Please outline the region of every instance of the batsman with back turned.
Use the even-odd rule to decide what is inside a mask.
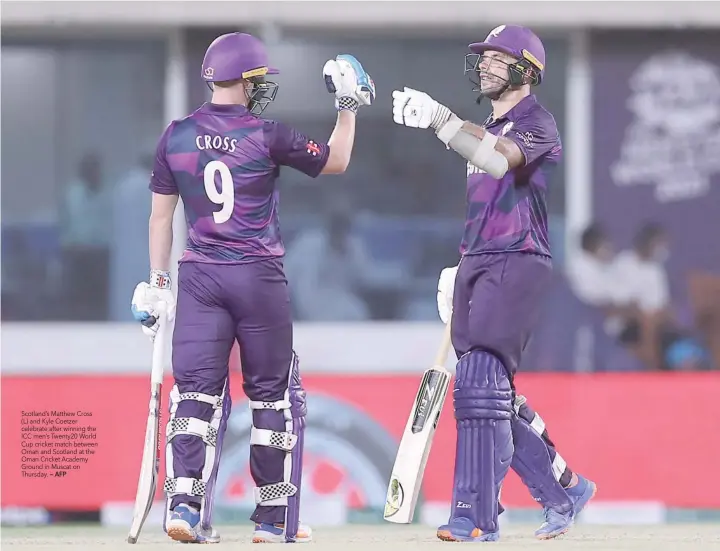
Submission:
[[[483,42],[470,44],[465,69],[480,97],[491,99],[492,113],[481,126],[465,121],[423,92],[408,88],[392,92],[394,122],[413,128],[431,128],[447,149],[452,149],[467,160],[467,212],[459,265],[442,270],[438,286],[438,309],[444,322],[451,316],[452,342],[458,359],[453,394],[457,441],[451,511],[448,523],[439,527],[436,536],[443,541],[495,541],[499,539],[500,490],[511,466],[544,509],[545,521],[536,532],[537,538],[550,539],[566,532],[595,493],[596,484],[572,472],[554,448],[541,418],[529,407],[525,398],[516,394],[514,378],[537,318],[552,272],[548,232],[546,198],[550,176],[561,158],[562,144],[554,118],[540,103],[530,88],[540,84],[545,71],[545,51],[541,40],[528,28],[504,24],[492,30]]]
[[[164,531],[176,542],[218,543],[221,537],[212,526],[213,499],[224,435],[230,413],[229,358],[235,340],[239,345],[244,390],[252,412],[250,471],[255,484],[254,543],[300,543],[312,541],[310,528],[301,524],[299,511],[306,404],[297,355],[293,349],[293,330],[288,286],[283,268],[284,248],[279,229],[277,180],[281,167],[290,167],[314,178],[322,174],[342,174],[348,166],[354,142],[357,108],[373,104],[375,84],[354,56],[340,55],[324,64],[323,76],[327,90],[333,94],[338,113],[335,128],[327,142],[313,140],[296,129],[259,116],[274,99],[279,86],[265,77],[279,72],[270,66],[264,44],[250,34],[234,33],[219,36],[206,51],[200,76],[212,90],[212,99],[183,119],[172,121],[159,140],[150,186],[153,204],[149,230],[150,281],[138,283],[132,301],[132,312],[152,339],[159,328],[153,320],[162,301],[170,306],[170,319],[174,318],[172,365],[174,384],[170,394],[170,417],[167,427]],[[183,200],[188,230],[187,245],[178,267],[177,304],[171,291],[170,260],[173,215],[179,196]]]

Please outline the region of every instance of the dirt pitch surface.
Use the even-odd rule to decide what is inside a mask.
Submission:
[[[551,541],[538,541],[531,536],[536,526],[526,525],[511,525],[503,528],[501,542],[485,544],[502,551],[520,551],[546,549],[554,551],[684,551],[688,550],[709,551],[720,551],[720,526],[711,524],[673,525],[655,526],[620,526],[576,525],[566,535]],[[148,528],[141,535],[137,544],[131,545],[126,542],[126,532],[96,527],[78,527],[3,528],[1,536],[2,548],[35,551],[59,549],[111,551],[127,551],[147,549],[167,549],[180,546],[184,549],[188,547],[170,540],[160,531]],[[315,551],[346,551],[350,550],[393,551],[404,549],[423,550],[447,548],[449,544],[436,540],[433,528],[421,526],[351,525],[345,528],[319,528],[315,530],[314,541],[306,546]],[[223,540],[211,549],[237,549],[255,547],[250,543],[251,529],[223,526],[218,528]]]

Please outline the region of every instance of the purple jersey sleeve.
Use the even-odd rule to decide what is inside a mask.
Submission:
[[[274,121],[271,122],[269,146],[271,158],[279,165],[291,167],[313,178],[317,177],[321,173],[327,162],[329,155],[329,148],[327,144],[315,141],[303,134],[284,124]]]
[[[166,154],[168,137],[172,131],[174,123],[171,123],[166,129],[159,141],[156,151],[155,159],[149,187],[151,191],[159,194],[168,195],[179,194],[178,188],[173,176],[172,171],[168,163]]]
[[[559,135],[556,123],[552,115],[543,109],[533,109],[515,123],[513,127],[505,136],[517,144],[524,156],[526,166],[534,162],[560,145]]]

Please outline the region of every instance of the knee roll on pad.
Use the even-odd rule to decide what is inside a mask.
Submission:
[[[222,393],[215,396],[198,392],[190,392],[180,393],[178,386],[174,385],[170,394],[170,416],[166,428],[166,477],[163,488],[167,498],[166,505],[165,523],[169,520],[171,505],[177,496],[188,496],[191,502],[199,502],[201,515],[201,526],[205,529],[209,529],[211,524],[213,497],[222,447],[222,442],[231,409],[231,401],[227,380]],[[195,452],[199,443],[204,449],[204,454]],[[176,473],[175,462],[178,461],[178,473]],[[182,410],[183,416],[178,416],[178,410]],[[191,464],[201,458],[197,465]],[[189,476],[195,472],[199,476]]]
[[[497,357],[483,351],[471,351],[460,358],[457,366],[453,400],[458,434],[452,516],[470,518],[476,527],[488,532],[498,531],[498,502],[500,489],[512,459],[513,447],[510,423],[512,416],[512,390],[506,369]]]
[[[307,412],[306,399],[299,372],[299,359],[293,351],[287,389],[282,400],[276,401],[250,401],[249,406],[253,413],[253,422],[250,439],[251,446],[260,446],[278,449],[285,452],[282,481],[253,488],[256,505],[263,506],[277,506],[286,507],[284,527],[286,542],[295,542],[299,523],[299,509],[305,422]],[[260,419],[264,420],[263,424],[281,426],[285,430],[276,430],[256,426]]]
[[[471,351],[461,357],[457,364],[455,385],[453,397],[456,420],[460,421],[466,419],[489,419],[510,421],[512,414],[512,391],[506,370],[500,360],[491,354],[483,351]]]

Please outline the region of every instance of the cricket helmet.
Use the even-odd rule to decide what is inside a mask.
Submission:
[[[274,100],[278,89],[278,84],[264,80],[266,75],[280,74],[278,70],[269,66],[267,53],[264,44],[257,38],[250,34],[236,32],[219,36],[211,43],[206,52],[203,60],[201,78],[211,87],[210,83],[225,82],[243,79],[248,81],[253,85],[247,92],[250,101],[248,107],[253,114],[260,114],[268,104]]]
[[[532,76],[531,84],[536,85],[540,83],[545,72],[545,47],[536,34],[526,27],[522,27],[518,25],[501,25],[494,28],[483,42],[474,42],[468,46],[473,54],[481,55],[490,50],[507,54],[517,59],[519,63],[509,66],[511,80],[522,82],[523,77]]]
[[[465,73],[480,74],[480,66],[484,53],[488,51],[502,52],[515,58],[516,62],[508,64],[508,74],[507,83],[503,88],[502,92],[509,87],[518,86],[528,83],[532,85],[540,85],[544,74],[546,57],[544,47],[540,39],[528,28],[515,25],[501,25],[492,30],[484,41],[470,44],[469,48],[472,53],[466,55]],[[474,80],[471,75],[471,81],[479,87],[479,81]]]

